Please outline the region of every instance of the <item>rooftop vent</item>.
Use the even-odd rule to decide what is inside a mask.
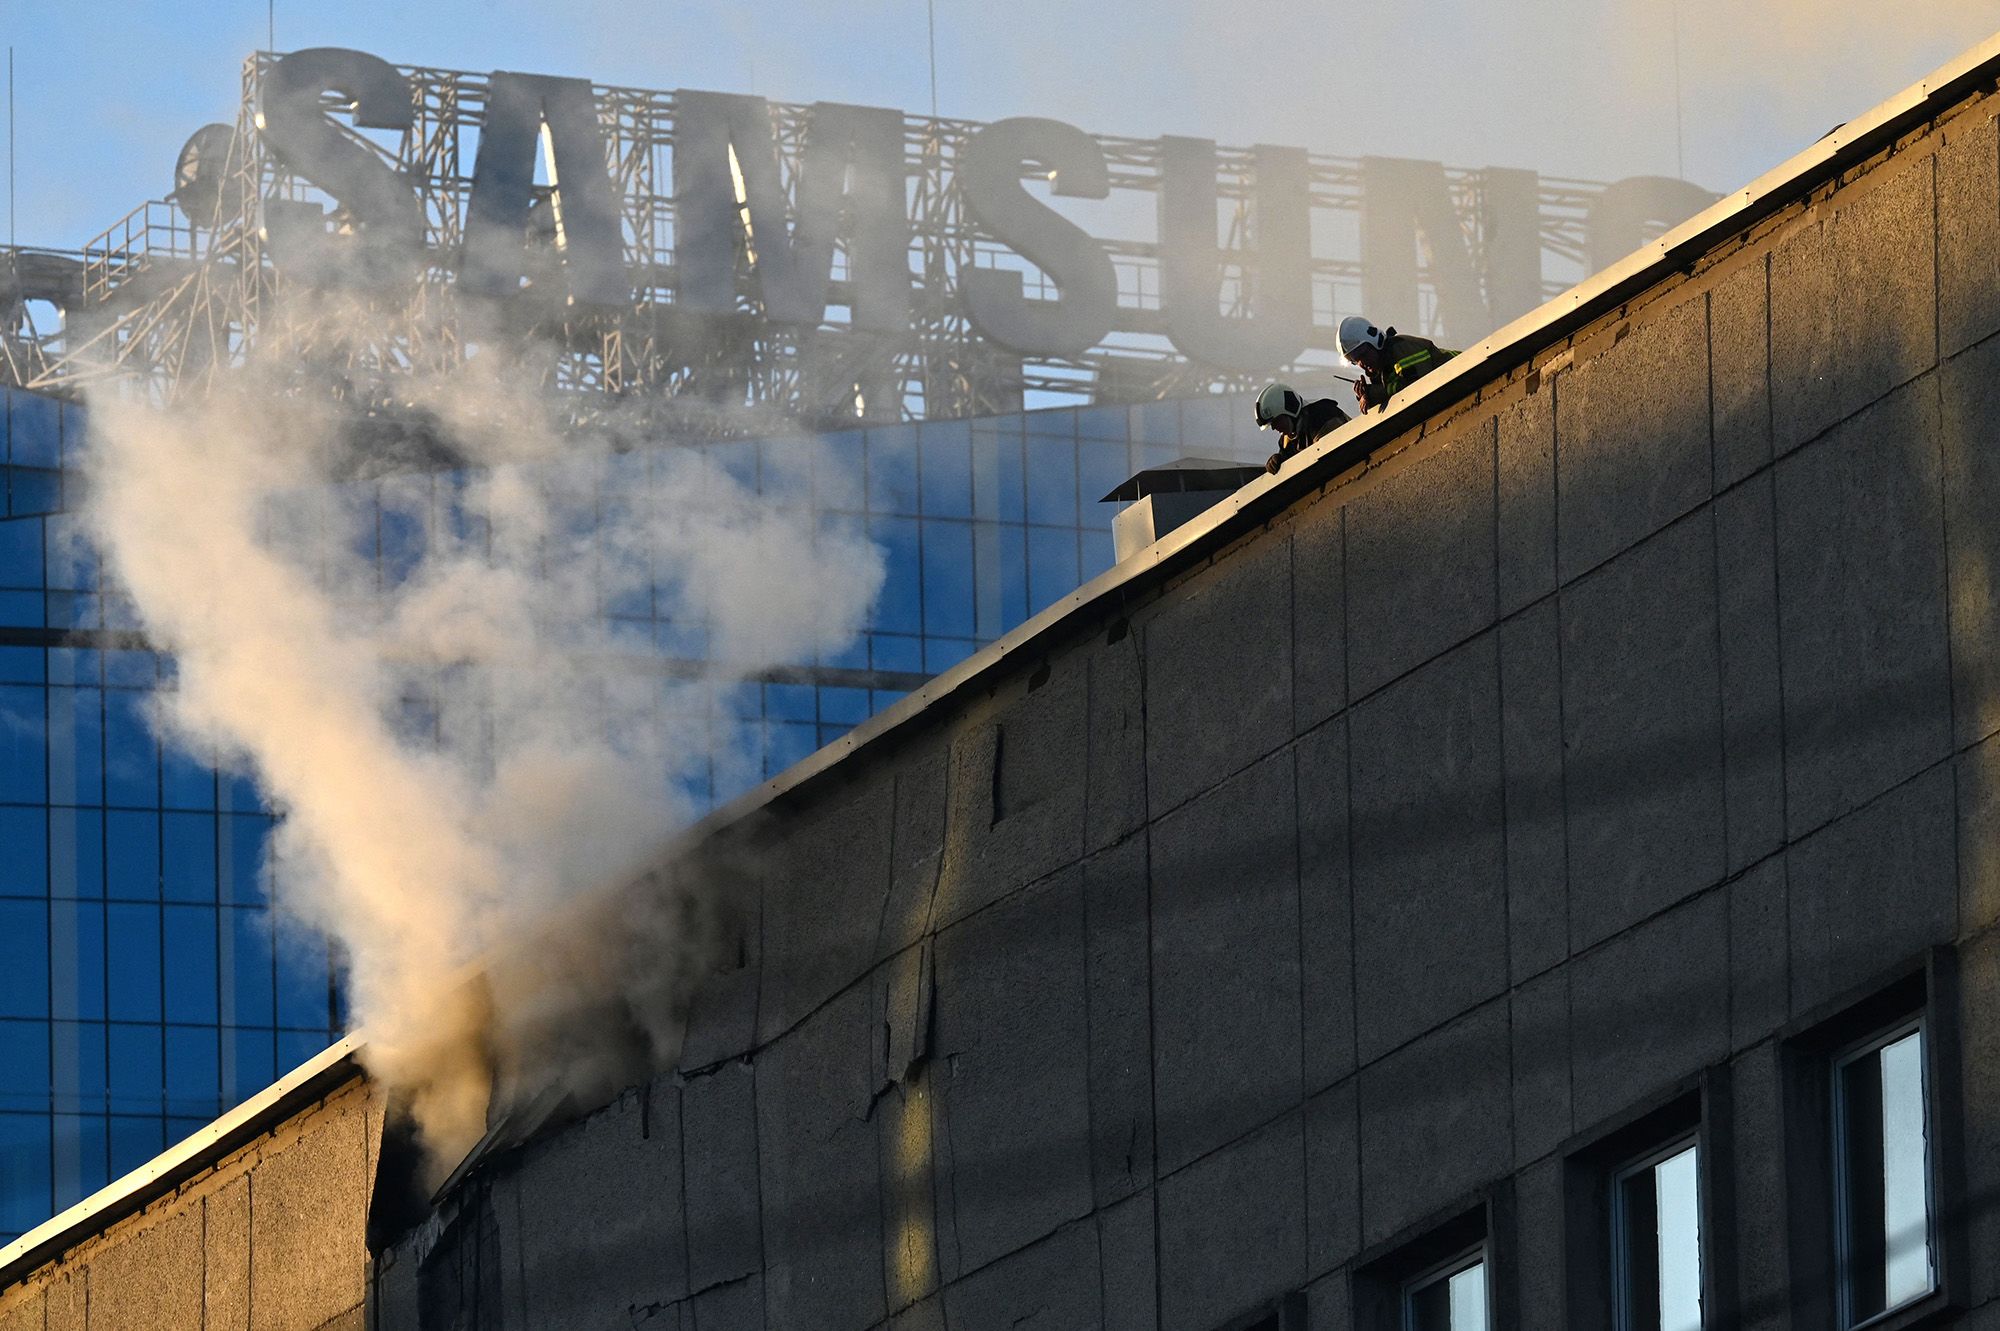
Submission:
[[[1262,467],[1212,458],[1186,457],[1158,467],[1142,470],[1106,494],[1100,502],[1124,502],[1129,505],[1114,518],[1115,558],[1122,563],[1264,472]]]

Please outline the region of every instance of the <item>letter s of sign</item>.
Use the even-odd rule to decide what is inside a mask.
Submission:
[[[1024,295],[1021,273],[1006,268],[971,268],[964,276],[968,317],[981,334],[1009,349],[1027,355],[1074,356],[1097,344],[1111,330],[1116,314],[1115,273],[1105,249],[1081,228],[1029,194],[1022,184],[1022,166],[1032,161],[1047,172],[1054,195],[1102,199],[1109,195],[1108,173],[1100,145],[1077,128],[1052,119],[1017,117],[991,123],[974,133],[959,152],[956,178],[970,216],[995,238],[1050,275],[1059,290],[1057,300],[1031,300]]]
[[[327,234],[323,210],[316,204],[279,200],[265,201],[265,227],[277,261],[310,280],[345,279],[380,285],[408,279],[420,263],[424,216],[412,182],[346,136],[321,108],[322,95],[331,91],[349,99],[354,124],[364,128],[407,129],[414,123],[410,84],[393,66],[373,55],[343,48],[312,48],[286,54],[264,75],[258,98],[257,124],[262,140],[283,165],[333,197],[358,234],[342,241]]]

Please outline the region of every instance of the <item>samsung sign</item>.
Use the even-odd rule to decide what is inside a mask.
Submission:
[[[972,238],[1006,249],[1047,276],[1053,297],[1031,296],[1018,269],[957,264],[955,302],[979,336],[1027,358],[1079,357],[1119,329],[1162,333],[1190,360],[1225,371],[1266,371],[1328,341],[1324,318],[1314,325],[1313,160],[1300,148],[1260,146],[1222,172],[1214,142],[1170,136],[1146,146],[1142,185],[1157,194],[1156,237],[1143,248],[1158,268],[1157,310],[1121,305],[1111,251],[1023,185],[1036,177],[1060,198],[1107,199],[1115,181],[1104,143],[1061,121],[1021,116],[952,133],[950,180]],[[768,103],[748,95],[676,91],[671,104],[672,304],[688,314],[740,312],[748,300],[770,325],[819,328],[837,303],[852,330],[898,338],[910,335],[915,301],[905,119],[897,110],[822,103],[805,110],[803,133],[780,147]],[[539,195],[538,160],[553,188],[553,220],[566,302],[613,311],[635,300],[624,219],[636,204],[614,183],[598,93],[583,79],[495,71],[487,80],[475,162],[457,223],[456,283],[463,294],[509,299],[535,270],[529,238]],[[329,107],[369,130],[412,131],[419,102],[411,76],[365,52],[322,47],[281,56],[262,73],[255,119],[264,147],[282,168],[332,197],[346,216],[336,235],[319,203],[270,199],[263,221],[278,264],[335,258],[340,271],[405,281],[425,259],[423,182],[359,143]],[[1363,158],[1359,271],[1365,301],[1382,320],[1415,322],[1421,246],[1443,336],[1467,341],[1540,302],[1543,244],[1536,175],[1527,171],[1488,172],[1480,218],[1462,218],[1439,163]],[[1586,222],[1587,258],[1608,261],[1713,197],[1683,182],[1645,176],[1594,194]],[[1248,248],[1225,247],[1218,239],[1218,197],[1248,197]],[[1247,297],[1224,309],[1225,264],[1248,272]],[[846,260],[836,289],[835,250]]]

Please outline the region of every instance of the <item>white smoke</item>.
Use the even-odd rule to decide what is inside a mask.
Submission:
[[[551,1082],[616,1079],[630,1068],[584,1067],[623,1037],[560,1027],[563,1013],[622,1008],[661,1058],[678,1036],[658,1004],[678,991],[695,923],[672,893],[604,895],[638,876],[694,811],[681,786],[710,767],[746,762],[743,736],[711,706],[716,688],[851,642],[883,581],[881,553],[856,530],[815,521],[806,496],[837,483],[809,441],[765,453],[760,493],[701,450],[627,436],[631,423],[576,429],[559,422],[524,366],[490,349],[460,365],[399,383],[465,467],[344,481],[357,460],[346,413],[276,351],[223,379],[209,395],[163,410],[101,392],[90,400],[89,523],[114,584],[131,599],[148,638],[178,661],[178,687],[162,694],[158,720],[180,741],[250,772],[282,816],[273,845],[277,904],[292,921],[333,938],[345,962],[353,1022],[367,1033],[373,1069],[411,1095],[434,1155],[447,1166],[483,1131],[489,1084],[498,1075],[526,1095]],[[614,631],[607,606],[650,597],[675,624],[700,626],[720,680],[663,673],[655,648]],[[406,533],[399,560],[377,559],[377,494],[383,520]]]

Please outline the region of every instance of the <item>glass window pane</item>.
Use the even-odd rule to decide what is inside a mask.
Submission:
[[[105,1013],[105,962],[104,907],[100,901],[59,898],[50,902],[49,962],[51,974],[51,1015],[59,1019],[103,1020]]]
[[[1847,1323],[1852,1325],[1926,1295],[1935,1285],[1931,1247],[1927,1128],[1922,1031],[1918,1028],[1841,1063],[1836,1076],[1836,1121],[1840,1159],[1839,1213]]]
[[[161,974],[158,906],[111,904],[107,906],[108,1008],[111,1019],[129,1021],[159,1021],[161,1016]]]
[[[39,897],[46,894],[48,861],[46,812],[39,808],[0,807],[0,896]]]
[[[967,517],[972,514],[973,492],[968,425],[962,421],[929,422],[920,426],[922,510],[928,516]]]
[[[166,1087],[168,1113],[211,1119],[220,1112],[219,1034],[215,1027],[168,1027],[166,1031]]]
[[[0,586],[19,588],[40,588],[44,582],[43,537],[44,518],[31,518],[0,520]]]
[[[1027,439],[1027,497],[1029,522],[1075,527],[1078,518],[1076,443],[1071,439],[1029,435]]]
[[[314,1030],[323,1034],[330,1025],[329,995],[330,979],[330,959],[325,941],[301,933],[281,935],[278,957],[276,1002],[278,1026],[285,1028]]]
[[[974,633],[974,578],[972,528],[968,523],[939,520],[925,522],[923,553],[923,594],[924,632],[929,635],[947,634],[964,636]]]
[[[162,891],[166,899],[193,902],[213,902],[217,895],[216,824],[215,815],[203,813],[168,813],[163,815]]]
[[[110,1120],[111,1175],[115,1179],[139,1168],[161,1152],[165,1146],[163,1121],[158,1115],[146,1117],[115,1115]]]
[[[112,1108],[119,1112],[156,1114],[161,1112],[165,1078],[162,1045],[162,1029],[157,1025],[113,1023],[109,1028],[108,1063]]]
[[[0,900],[0,1017],[45,1018],[48,1014],[47,905],[45,901]]]
[[[103,765],[104,723],[102,690],[94,687],[56,687],[49,690],[49,801],[61,805],[101,805],[104,800]]]
[[[106,814],[107,895],[114,899],[155,901],[160,896],[160,815],[156,813],[113,810]]]
[[[53,1214],[50,1166],[50,1119],[46,1113],[0,1113],[0,1233],[18,1235],[40,1224]]]
[[[163,937],[167,960],[165,971],[165,1016],[169,1022],[213,1023],[218,1020],[217,989],[217,952],[215,908],[210,906],[170,905],[163,908]]]
[[[47,799],[46,754],[45,688],[27,685],[0,685],[0,802],[39,804]]]
[[[42,1020],[0,1020],[0,1110],[45,1112],[50,1108],[51,1073],[49,1035],[50,1024]]]
[[[1404,1325],[1407,1331],[1488,1331],[1486,1273],[1483,1260],[1474,1260],[1470,1264],[1424,1278],[1407,1289],[1404,1296]]]
[[[159,802],[159,788],[157,743],[144,716],[146,694],[122,689],[108,691],[105,696],[106,776],[108,803],[130,807],[156,807]]]
[[[51,808],[48,813],[51,860],[50,893],[52,897],[99,899],[104,895],[104,813],[94,809]]]
[[[1659,1289],[1658,1300],[1661,1331],[1701,1331],[1701,1255],[1697,1150],[1692,1146],[1653,1168],[1658,1210],[1657,1228]]]

